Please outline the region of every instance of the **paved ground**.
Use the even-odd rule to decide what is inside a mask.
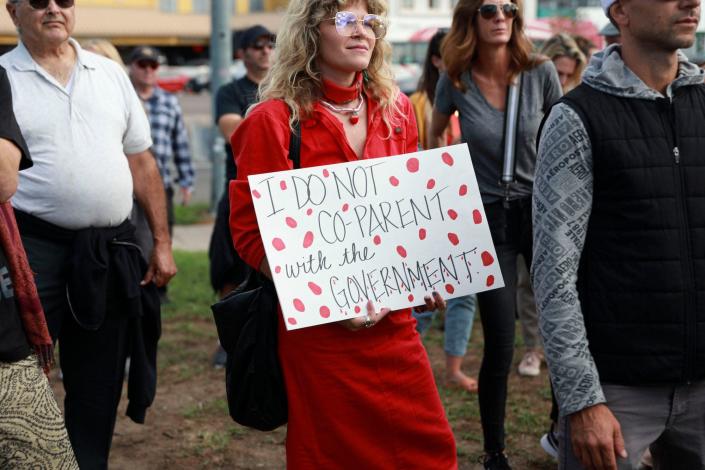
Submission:
[[[213,227],[211,223],[206,224],[184,225],[175,225],[173,235],[173,249],[187,251],[207,251],[209,242]]]

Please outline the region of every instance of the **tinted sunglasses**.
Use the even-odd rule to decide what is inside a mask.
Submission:
[[[137,67],[142,68],[142,69],[149,68],[153,70],[157,69],[159,65],[157,62],[146,60],[138,60],[136,63]]]
[[[518,13],[519,9],[517,5],[513,3],[505,3],[500,5],[491,3],[489,4],[485,4],[480,7],[478,11],[482,17],[487,20],[490,20],[494,18],[499,14],[500,7],[505,18],[511,19],[516,17]]]
[[[353,12],[345,11],[341,11],[336,13],[335,17],[328,19],[334,21],[337,33],[342,36],[349,37],[354,35],[357,29],[358,24],[362,24],[362,30],[365,35],[379,39],[385,36],[387,28],[385,19],[378,15],[368,14],[360,19]]]
[[[29,6],[36,10],[41,10],[45,9],[49,6],[50,0],[28,0]],[[55,0],[55,2],[59,8],[66,9],[70,8],[74,6],[74,0]]]
[[[275,48],[275,42],[270,40],[264,40],[262,41],[258,41],[251,45],[249,47],[258,51],[262,51],[266,48],[273,49]]]

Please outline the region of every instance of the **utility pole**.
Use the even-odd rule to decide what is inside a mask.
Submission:
[[[233,13],[233,5],[232,0],[211,0],[211,28],[210,51],[210,85],[212,105],[212,117],[211,122],[216,123],[214,118],[216,108],[215,104],[217,90],[230,80],[230,67],[232,59],[232,37],[230,29],[230,19]],[[215,123],[212,127],[211,150],[212,172],[211,184],[211,210],[215,211],[225,186],[225,160],[224,139]]]

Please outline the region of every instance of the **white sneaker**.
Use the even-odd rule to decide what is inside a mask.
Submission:
[[[528,351],[523,357],[518,367],[518,371],[519,375],[524,376],[534,377],[540,375],[541,358],[540,354],[535,351]]]
[[[547,433],[542,436],[540,440],[540,444],[544,451],[552,457],[557,460],[559,455],[559,445],[558,438],[551,425],[551,429]]]

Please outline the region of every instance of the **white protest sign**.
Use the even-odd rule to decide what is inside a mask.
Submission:
[[[343,320],[364,315],[368,298],[373,301],[377,310],[382,307],[397,309],[423,304],[423,296],[437,290],[447,299],[505,286],[491,238],[467,146],[463,144],[410,154],[249,176],[250,188],[262,238],[288,330]]]

